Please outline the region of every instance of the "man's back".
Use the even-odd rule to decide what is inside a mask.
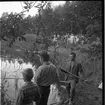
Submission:
[[[38,85],[43,86],[50,86],[50,85],[55,83],[58,78],[57,71],[56,67],[52,64],[50,63],[46,64],[45,64],[39,67],[36,73],[35,72],[36,77],[36,81]]]

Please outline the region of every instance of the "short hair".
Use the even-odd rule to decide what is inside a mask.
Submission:
[[[75,57],[76,57],[76,53],[72,52],[69,54],[72,55]]]
[[[24,78],[28,81],[31,81],[34,75],[33,70],[30,68],[26,68],[28,69],[24,69],[22,73],[24,75],[23,78]]]
[[[50,58],[48,53],[46,52],[48,51],[41,51],[39,54],[42,58],[44,61],[49,61]]]

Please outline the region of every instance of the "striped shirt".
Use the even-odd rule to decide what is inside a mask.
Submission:
[[[38,86],[32,82],[27,82],[29,83],[25,83],[21,88],[19,91],[16,102],[16,105],[33,105],[33,101],[37,103],[38,103],[40,99],[40,95]]]
[[[50,63],[46,63],[44,64],[39,67],[35,73],[35,82],[40,86],[50,86],[51,84],[55,84],[58,80],[59,82],[59,77],[56,66]]]

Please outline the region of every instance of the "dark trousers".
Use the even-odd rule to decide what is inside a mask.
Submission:
[[[48,100],[50,92],[50,86],[39,86],[41,95],[41,97],[39,105],[47,105]]]

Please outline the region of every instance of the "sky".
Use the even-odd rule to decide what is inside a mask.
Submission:
[[[7,13],[15,12],[19,13],[23,10],[22,6],[24,6],[23,2],[17,1],[14,1],[10,2],[0,2],[0,17],[1,17],[3,12],[9,12]],[[30,11],[25,13],[25,17],[26,16],[30,15],[33,16],[37,13],[37,9],[33,7]],[[53,7],[64,4],[66,2],[64,1],[52,1],[52,5]]]

